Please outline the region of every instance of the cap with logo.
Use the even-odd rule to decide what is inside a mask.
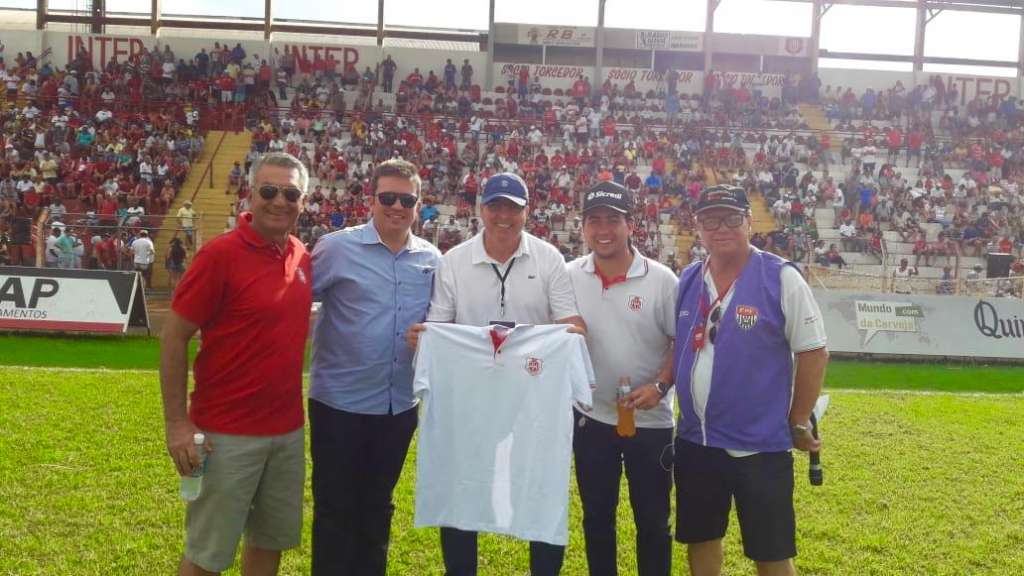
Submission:
[[[481,198],[481,203],[486,204],[500,198],[504,198],[510,200],[520,206],[526,206],[528,202],[528,190],[525,182],[518,175],[511,173],[501,173],[490,177],[485,184]]]
[[[633,200],[631,192],[623,186],[611,181],[603,181],[593,186],[585,193],[583,203],[583,212],[600,207],[607,207],[623,214],[630,214],[633,209]]]
[[[745,212],[750,210],[750,203],[744,190],[738,186],[726,185],[715,185],[704,189],[701,194],[696,209],[695,214],[711,208],[726,208]]]

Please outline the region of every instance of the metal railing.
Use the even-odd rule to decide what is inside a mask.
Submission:
[[[961,295],[984,297],[1024,298],[1024,276],[1013,276],[1001,278],[930,278],[913,276],[908,279],[899,279],[896,288],[916,294]],[[872,274],[811,264],[803,269],[811,287],[827,290],[853,290],[877,293],[900,293],[895,289],[891,274],[886,275]]]

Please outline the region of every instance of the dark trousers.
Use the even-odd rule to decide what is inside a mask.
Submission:
[[[671,535],[669,527],[673,433],[672,429],[637,428],[635,437],[627,438],[618,437],[615,427],[589,418],[577,411],[575,415],[574,448],[576,476],[583,509],[583,525],[590,576],[615,576],[617,572],[616,557],[616,514],[620,490],[620,480],[624,464],[636,529],[637,568],[639,576],[669,576],[671,566]]]
[[[417,422],[417,410],[412,409],[396,415],[365,415],[338,410],[311,399],[308,404],[311,433],[312,485],[314,508],[312,543],[312,575],[317,576],[372,576],[385,574],[391,521],[393,513],[392,492],[399,478]]]
[[[477,548],[478,540],[478,533],[474,532],[442,527],[440,531],[441,537],[442,554],[446,569],[445,576],[476,576],[477,572],[478,556]],[[542,542],[532,541],[530,545],[530,576],[558,576],[563,562],[565,547]]]

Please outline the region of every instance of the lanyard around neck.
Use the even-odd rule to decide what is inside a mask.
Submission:
[[[491,267],[500,282],[500,316],[504,319],[506,304],[506,281],[514,265],[516,259],[514,256],[510,261],[503,274],[499,270],[498,266],[491,262]]]

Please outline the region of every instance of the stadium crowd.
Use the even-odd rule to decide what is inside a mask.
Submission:
[[[308,165],[316,183],[299,222],[300,236],[310,245],[327,232],[364,221],[368,216],[367,179],[378,162],[398,156],[419,165],[426,189],[419,229],[445,250],[477,231],[476,197],[488,177],[503,170],[519,173],[536,193],[529,227],[569,258],[579,254],[580,191],[603,179],[629,186],[639,197],[643,215],[633,243],[676,269],[702,252],[699,243],[685,256],[665,244],[659,224],[671,222],[692,231],[692,208],[709,178],[736,184],[764,196],[777,225],[773,232],[755,235],[754,243],[795,260],[843,267],[843,252],[883,253],[884,230],[896,230],[901,241],[913,245],[914,264],[1002,250],[1019,256],[1024,236],[1020,215],[1020,180],[1024,155],[1019,101],[979,96],[960,109],[959,95],[936,80],[907,90],[899,83],[890,89],[856,95],[850,88],[822,86],[814,77],[784,85],[780,96],[768,97],[760,87],[746,84],[723,86],[719,73],[708,74],[703,94],[680,94],[675,71],[668,71],[660,88],[646,92],[607,81],[596,89],[585,76],[565,90],[545,88],[522,67],[492,94],[481,91],[468,60],[458,66],[449,58],[438,73],[416,69],[404,78],[396,77],[398,65],[390,56],[374,69],[304,58],[292,51],[249,57],[241,46],[217,43],[186,60],[165,46],[95,70],[84,52],[63,71],[27,53],[5,66],[4,155],[0,170],[0,217],[8,262],[24,262],[31,253],[27,223],[44,209],[59,224],[63,214],[81,213],[80,226],[125,226],[119,239],[89,232],[71,242],[91,266],[115,267],[140,229],[157,226],[202,145],[201,131],[208,126],[248,127],[254,131],[253,153],[232,177],[239,199],[232,213],[246,210],[245,171],[257,153],[280,150],[292,153]],[[797,104],[819,101],[844,139],[834,144],[829,132],[809,132]],[[840,242],[822,241],[814,215],[817,208],[832,208]],[[928,238],[925,223],[941,224],[941,233]],[[455,205],[454,214],[442,214],[442,205]],[[146,107],[154,98],[169,106]],[[107,240],[114,249],[95,246]]]

